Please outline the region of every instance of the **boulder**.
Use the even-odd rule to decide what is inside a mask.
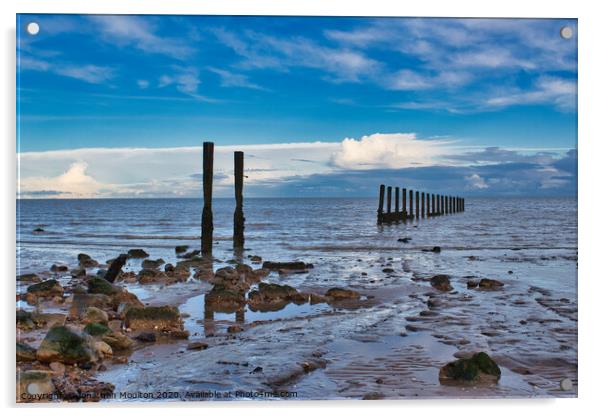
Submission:
[[[109,357],[113,355],[113,351],[111,347],[106,342],[102,341],[95,341],[94,344],[95,349],[97,354],[102,358]]]
[[[20,371],[17,376],[17,388],[16,390],[18,402],[44,402],[51,401],[55,388],[52,379],[52,372],[48,371],[32,370]]]
[[[175,271],[175,268],[173,264],[169,263],[168,263],[164,265],[164,270],[166,273],[170,273]]]
[[[163,331],[169,332],[183,330],[183,325],[178,308],[171,306],[167,306],[153,307],[149,306],[144,308],[130,308],[125,315],[124,323],[126,327],[134,331],[146,330]]]
[[[73,319],[81,319],[88,308],[92,306],[102,309],[105,309],[111,306],[112,298],[106,295],[101,293],[74,293],[69,312],[69,317]]]
[[[64,290],[57,280],[53,279],[50,279],[45,281],[38,283],[32,285],[27,288],[27,297],[28,303],[30,299],[34,301],[40,298],[52,298],[56,296],[63,296]]]
[[[77,256],[80,267],[85,268],[91,268],[98,267],[99,263],[88,255],[84,253],[81,253]]]
[[[208,348],[208,344],[203,342],[197,341],[193,342],[190,342],[187,347],[187,349],[192,350],[204,350]]]
[[[111,332],[110,328],[108,328],[105,324],[93,322],[95,323],[90,323],[85,326],[84,328],[84,332],[91,336],[97,337],[98,336],[102,336]]]
[[[69,364],[77,364],[95,362],[98,358],[90,337],[85,334],[81,334],[66,326],[56,326],[49,330],[39,347],[36,354],[37,359],[42,362],[50,362],[57,361]]]
[[[33,273],[30,273],[26,274],[22,274],[18,276],[17,277],[17,281],[21,282],[25,282],[36,283],[41,282],[41,279],[37,274]]]
[[[107,324],[109,318],[107,313],[101,309],[93,306],[89,306],[86,310],[83,315],[82,322],[86,324],[91,323],[96,323]]]
[[[482,278],[479,283],[479,288],[492,290],[501,289],[504,285],[505,284],[501,282],[493,279]]]
[[[476,288],[479,284],[479,281],[477,280],[471,280],[467,281],[467,288],[470,289]]]
[[[179,245],[175,247],[175,253],[178,254],[184,253],[188,250],[189,246],[187,245]]]
[[[25,331],[29,331],[35,329],[37,325],[33,318],[32,313],[21,309],[16,311],[16,327],[20,330]]]
[[[88,294],[103,294],[109,296],[113,295],[117,292],[117,288],[115,287],[108,281],[104,278],[100,277],[92,277],[88,282]]]
[[[58,273],[65,272],[69,271],[69,270],[68,266],[61,264],[54,264],[50,267],[50,271],[54,273]]]
[[[129,258],[144,258],[149,257],[149,254],[145,251],[142,249],[130,249],[127,254]]]
[[[441,384],[490,384],[497,383],[501,376],[501,371],[498,365],[484,352],[479,352],[468,358],[463,358],[447,364],[440,369],[439,378]]]
[[[260,256],[254,255],[250,255],[249,258],[252,263],[256,264],[260,264],[262,262],[262,258]]]
[[[454,289],[451,285],[450,280],[448,275],[434,275],[430,280],[430,282],[431,286],[438,290],[443,291],[450,291]]]
[[[259,283],[258,287],[259,288],[250,292],[248,298],[249,304],[255,306],[262,304],[285,301],[289,301],[298,293],[296,289],[291,286],[267,283]]]
[[[155,260],[147,259],[143,260],[142,265],[141,265],[143,269],[148,269],[155,270],[165,263],[165,262],[162,258]]]
[[[31,362],[36,360],[36,349],[30,346],[25,343],[17,342],[16,345],[16,362]]]
[[[243,308],[246,302],[244,292],[236,290],[227,289],[223,284],[216,284],[209,293],[205,294],[205,305],[210,311],[230,313]]]
[[[352,299],[359,299],[361,295],[357,292],[349,289],[347,289],[336,287],[328,290],[325,295],[327,297],[335,300]]]
[[[111,332],[113,333],[108,333],[102,336],[102,341],[110,345],[112,349],[116,351],[121,350],[126,350],[132,347],[135,342],[127,336],[119,332]]]

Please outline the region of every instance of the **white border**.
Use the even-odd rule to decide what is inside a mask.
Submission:
[[[415,0],[410,2],[375,0],[361,2],[349,0],[173,0],[165,1],[89,0],[85,1],[51,0],[1,1],[2,37],[2,68],[3,96],[0,101],[3,133],[2,172],[3,182],[1,258],[5,319],[5,341],[1,342],[3,363],[1,380],[4,406],[11,406],[14,400],[14,337],[15,203],[16,173],[15,146],[15,40],[15,13],[98,13],[145,14],[222,14],[390,16],[516,17],[562,17],[579,18],[579,277],[579,399],[535,400],[463,400],[362,402],[234,403],[197,404],[173,411],[189,413],[237,411],[247,414],[299,414],[324,410],[332,412],[338,407],[348,414],[364,414],[372,409],[382,413],[419,412],[435,412],[446,415],[465,414],[467,410],[496,415],[519,411],[562,415],[588,413],[596,408],[601,374],[601,347],[599,298],[602,294],[602,279],[596,259],[602,229],[600,223],[602,206],[599,189],[601,159],[600,96],[602,17],[597,11],[593,1],[562,1],[528,2],[524,0],[505,0],[496,2],[465,0]],[[131,413],[131,405],[114,408],[84,406],[86,414]],[[82,411],[82,405],[39,410],[50,415]],[[165,413],[165,405],[145,406],[144,412],[150,415]],[[30,415],[36,408],[21,408]]]

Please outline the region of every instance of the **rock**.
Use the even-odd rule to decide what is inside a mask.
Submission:
[[[46,231],[43,228],[39,227],[36,228],[32,231],[35,233],[41,233]]]
[[[138,282],[141,284],[150,284],[159,282],[163,282],[167,280],[167,276],[165,273],[155,269],[142,269],[138,274]]]
[[[227,328],[227,332],[232,334],[234,333],[238,333],[244,331],[243,327],[239,325],[232,325]]]
[[[38,327],[44,326],[51,327],[56,326],[60,326],[64,325],[67,317],[67,315],[60,313],[42,313],[36,312],[31,315],[34,321]]]
[[[37,274],[33,273],[30,273],[26,274],[22,274],[18,276],[17,277],[17,281],[22,282],[27,282],[36,283],[41,282],[41,279]]]
[[[349,289],[340,288],[336,287],[328,290],[325,295],[330,298],[337,300],[350,299],[359,299],[361,295],[357,292]]]
[[[199,250],[193,250],[180,256],[177,257],[179,257],[187,259],[191,259],[194,258],[200,254],[202,252]]]
[[[309,303],[312,305],[324,303],[326,303],[328,302],[328,298],[325,296],[319,295],[321,294],[310,293],[309,296]]]
[[[449,276],[445,275],[436,275],[431,278],[430,281],[431,286],[441,291],[449,291],[453,290],[453,288],[450,283]]]
[[[187,347],[188,350],[204,350],[208,348],[208,344],[203,342],[197,341],[195,342],[190,342]]]
[[[167,306],[153,307],[149,306],[144,308],[130,308],[125,315],[124,323],[126,327],[134,331],[142,330],[167,331],[179,331],[183,330],[183,324],[177,307]]]
[[[409,237],[403,237],[405,238],[400,238],[396,241],[404,243],[410,243],[408,242],[412,239]]]
[[[187,245],[179,245],[175,247],[175,253],[178,254],[184,253],[188,250],[189,246]]]
[[[113,308],[117,313],[121,317],[125,316],[125,314],[130,308],[134,307],[139,308],[143,308],[144,304],[138,299],[136,295],[130,292],[123,288],[118,288],[118,291],[112,296],[111,300]]]
[[[470,358],[463,358],[447,364],[440,369],[439,378],[441,384],[488,384],[497,383],[501,376],[501,371],[497,364],[484,352],[478,352]]]
[[[230,313],[243,308],[246,302],[244,292],[236,290],[227,289],[223,284],[216,284],[209,293],[206,294],[205,299],[205,306],[210,310],[218,312]]]
[[[479,281],[477,280],[471,280],[467,281],[467,288],[470,289],[475,288],[479,285]]]
[[[113,351],[111,347],[106,342],[102,341],[96,341],[94,344],[95,349],[98,355],[102,358],[109,357],[113,355]]]
[[[144,258],[149,257],[149,254],[145,251],[142,249],[130,249],[127,254],[129,258]]]
[[[431,249],[424,249],[421,251],[425,252],[429,252],[440,253],[441,251],[441,247],[437,246],[435,246]]]
[[[46,335],[37,351],[36,356],[39,361],[44,362],[50,362],[57,361],[69,364],[95,362],[97,358],[94,347],[92,344],[91,339],[84,335],[78,333],[66,326],[58,326],[50,329]]]
[[[390,268],[385,268],[381,270],[383,271],[381,272],[388,273],[394,273],[394,269]]]
[[[147,259],[143,260],[142,264],[142,268],[145,269],[149,269],[153,270],[157,269],[166,262],[164,260],[160,258],[161,259],[153,260]]]
[[[91,268],[98,267],[99,263],[88,255],[84,253],[81,253],[77,256],[80,267],[85,268]]]
[[[114,283],[118,276],[121,272],[121,270],[127,261],[128,255],[124,254],[120,254],[117,258],[111,261],[109,268],[106,272],[102,277],[111,283]],[[147,253],[144,257],[148,257]]]
[[[61,264],[53,264],[50,269],[50,271],[55,273],[66,272],[69,270],[68,266]]]
[[[16,311],[16,326],[19,330],[28,331],[35,329],[37,326],[36,322],[33,319],[32,313],[21,309]]]
[[[277,310],[284,306],[288,302],[292,301],[294,297],[298,294],[297,290],[292,287],[287,285],[283,285],[264,283],[259,283],[258,289],[251,291],[248,296],[248,304],[252,309],[261,310]]]
[[[304,270],[313,268],[313,265],[309,263],[305,263],[300,261],[288,262],[275,262],[265,261],[262,267],[266,269],[274,270],[278,270],[282,269],[287,270]]]
[[[86,324],[89,323],[96,323],[107,324],[109,319],[108,315],[105,311],[93,306],[89,306],[86,310],[83,317],[82,322]]]
[[[72,300],[71,305],[69,312],[69,317],[73,319],[81,319],[86,311],[88,307],[93,306],[101,309],[105,309],[111,306],[111,298],[104,294],[99,293],[97,294],[79,293],[75,293]]]
[[[249,258],[252,263],[257,264],[261,263],[262,261],[262,257],[255,255],[250,255]]]
[[[141,333],[135,337],[138,340],[142,342],[152,343],[156,342],[156,336],[154,333],[150,332],[145,332]]]
[[[86,272],[85,268],[81,267],[71,270],[71,274],[72,278],[83,278],[86,276]]]
[[[167,273],[174,272],[175,270],[174,264],[168,263],[164,266],[164,271]]]
[[[109,328],[105,325],[101,323],[98,323],[94,322],[96,323],[91,323],[87,324],[84,328],[84,332],[90,335],[91,336],[102,336],[111,332],[110,328]]]
[[[27,297],[28,303],[31,298],[34,302],[39,298],[45,298],[59,296],[63,296],[64,290],[56,279],[50,279],[45,281],[38,283],[32,285],[27,288]]]
[[[36,360],[36,349],[24,343],[18,342],[16,344],[16,362],[30,362]]]
[[[52,380],[52,373],[48,371],[31,370],[27,371],[20,371],[17,376],[17,387],[16,391],[17,395],[17,401],[22,402],[30,402],[51,401],[55,389]]]
[[[64,375],[66,368],[64,364],[59,362],[53,362],[49,364],[49,366],[55,376],[60,376]]]
[[[502,288],[505,284],[501,282],[493,279],[482,278],[479,283],[479,288],[484,289],[488,289],[493,290]]]
[[[112,333],[108,333],[102,336],[102,341],[110,345],[113,350],[126,350],[132,347],[135,342],[127,336],[119,332],[114,332]]]
[[[102,294],[110,296],[117,292],[117,290],[110,282],[103,278],[99,277],[92,277],[88,282],[88,293],[93,294]]]

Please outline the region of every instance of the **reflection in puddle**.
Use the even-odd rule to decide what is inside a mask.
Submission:
[[[241,324],[262,321],[282,319],[299,318],[314,315],[333,310],[331,306],[327,304],[315,304],[305,303],[301,304],[289,303],[285,305],[280,309],[275,311],[254,311],[250,309],[248,305],[232,313],[218,312],[205,307],[205,293],[191,298],[179,308],[181,313],[189,316],[184,319],[185,327],[190,333],[192,338],[212,336],[221,328],[235,323]]]

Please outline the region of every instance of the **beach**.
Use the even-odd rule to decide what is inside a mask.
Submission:
[[[214,245],[212,258],[199,257],[202,199],[173,199],[17,200],[17,276],[35,274],[40,281],[55,279],[62,289],[49,296],[27,296],[29,287],[38,282],[21,278],[17,282],[17,309],[30,314],[34,325],[17,327],[17,340],[36,350],[56,322],[82,330],[85,326],[82,316],[73,313],[74,300],[90,294],[90,281],[106,274],[112,260],[132,250],[143,250],[145,255],[129,255],[115,281],[110,300],[121,297],[104,322],[129,347],[108,351],[92,365],[59,367],[35,359],[16,363],[19,371],[48,371],[53,381],[71,376],[72,388],[89,382],[92,400],[115,401],[374,399],[504,397],[576,397],[577,391],[577,201],[570,198],[467,198],[465,212],[377,226],[375,198],[250,198],[245,200],[245,251],[236,253],[232,248],[233,199],[214,200]],[[440,371],[446,364],[478,352],[486,352],[502,370],[496,383],[441,383]],[[136,307],[177,307],[179,324],[167,328],[150,341],[126,325],[128,313],[118,309],[125,298]],[[242,301],[223,297],[234,287],[244,293]],[[40,314],[53,314],[52,319],[35,321]]]

